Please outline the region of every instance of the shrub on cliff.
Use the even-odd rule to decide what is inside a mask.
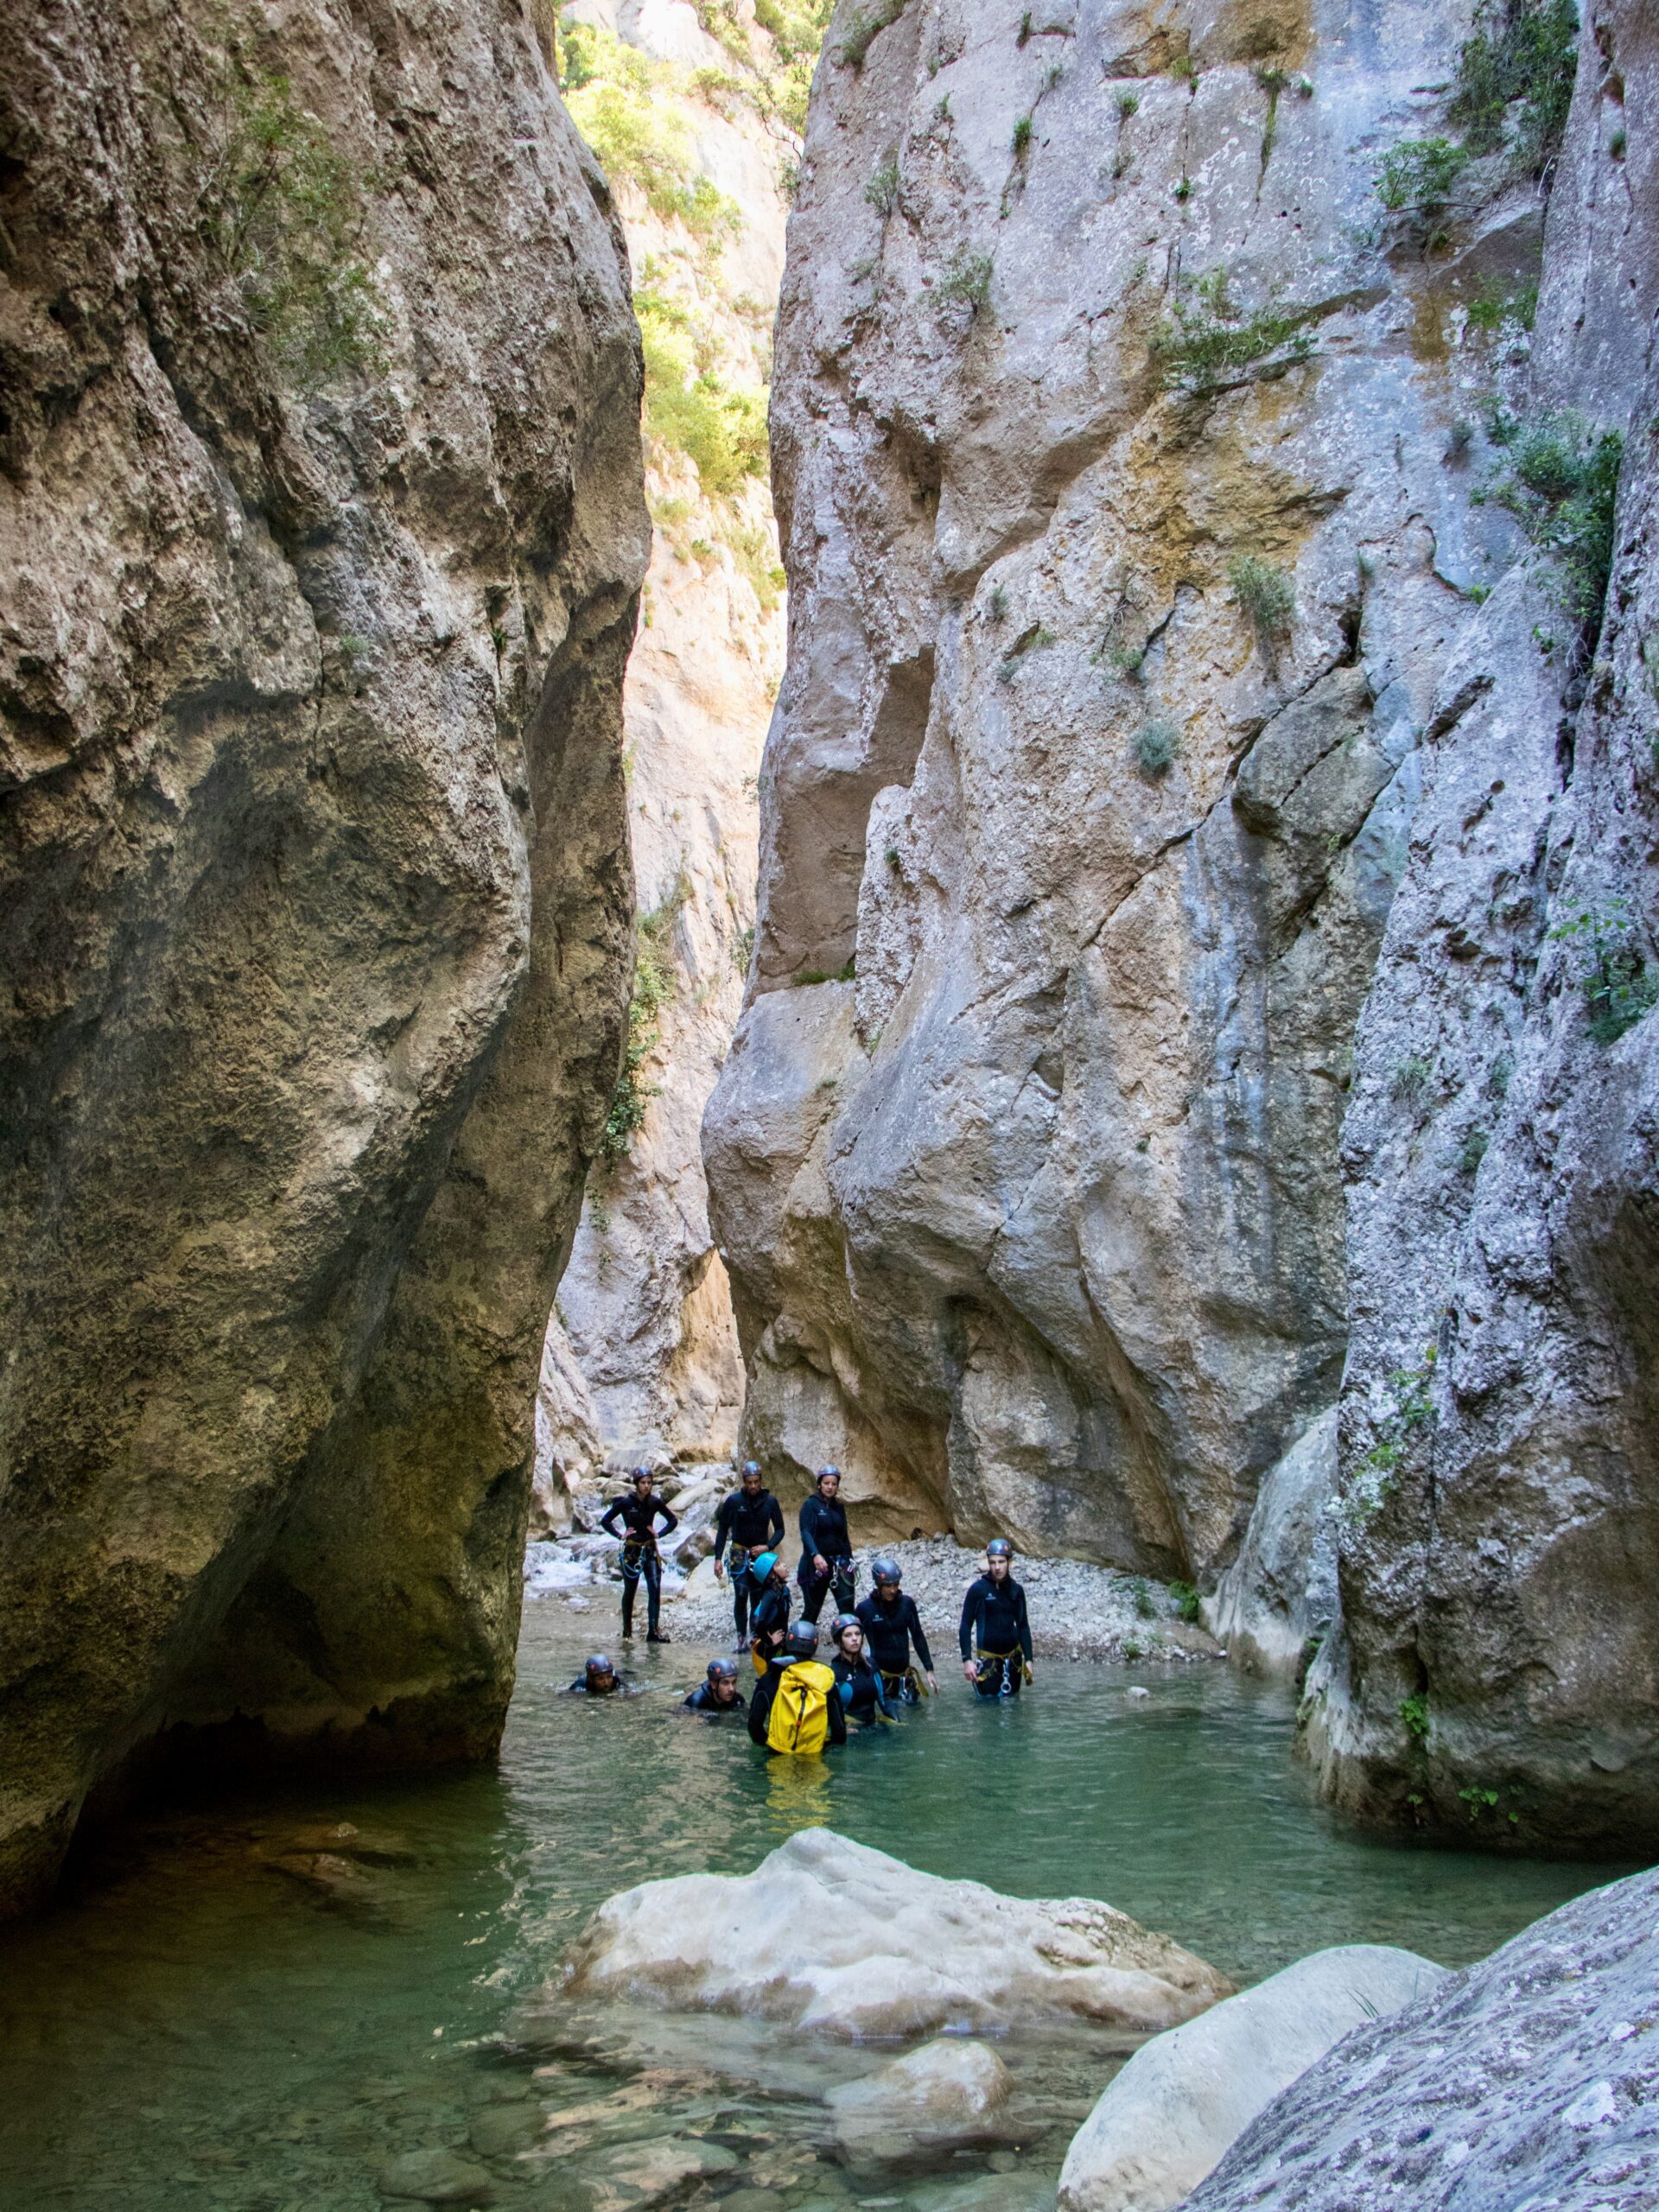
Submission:
[[[1489,476],[1474,498],[1502,506],[1516,518],[1527,539],[1554,572],[1556,594],[1586,639],[1599,628],[1613,555],[1618,485],[1622,457],[1622,436],[1617,430],[1602,430],[1573,410],[1554,410],[1524,421],[1494,409],[1487,425],[1492,442],[1506,454],[1506,466]]]
[[[1166,318],[1154,339],[1152,351],[1166,388],[1198,398],[1242,382],[1277,375],[1311,357],[1314,348],[1305,311],[1284,311],[1273,303],[1249,313],[1235,300],[1228,271],[1217,268],[1198,279],[1177,297],[1173,316]]]

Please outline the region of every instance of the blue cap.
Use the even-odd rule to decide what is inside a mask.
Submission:
[[[776,1565],[778,1555],[775,1552],[763,1552],[752,1558],[749,1563],[749,1572],[754,1579],[764,1581]]]

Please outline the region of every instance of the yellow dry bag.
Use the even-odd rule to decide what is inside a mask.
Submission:
[[[830,1667],[814,1661],[800,1661],[788,1667],[781,1675],[767,1719],[767,1746],[772,1751],[811,1756],[822,1751],[828,1735],[828,1699],[837,1693],[836,1678]]]

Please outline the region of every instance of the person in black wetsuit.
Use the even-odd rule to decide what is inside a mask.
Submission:
[[[705,1681],[684,1698],[682,1709],[702,1714],[742,1714],[746,1709],[746,1700],[738,1690],[736,1669],[728,1659],[716,1658],[709,1662]]]
[[[909,1658],[912,1642],[930,1691],[938,1693],[929,1648],[913,1599],[901,1592],[901,1569],[891,1557],[879,1556],[872,1567],[874,1592],[857,1606],[855,1616],[862,1626],[872,1663],[880,1674],[887,1696],[895,1701],[917,1702],[921,1695],[920,1682]]]
[[[632,1695],[636,1694],[634,1687],[617,1676],[613,1662],[607,1655],[598,1653],[591,1656],[586,1662],[583,1674],[569,1684],[567,1694],[581,1694],[591,1696]]]
[[[632,1491],[613,1501],[601,1517],[600,1527],[622,1540],[622,1637],[632,1640],[634,1603],[642,1573],[647,1589],[647,1641],[657,1643],[671,1640],[659,1630],[662,1562],[657,1536],[673,1532],[678,1519],[654,1491],[652,1470],[642,1466],[632,1470]]]
[[[797,1577],[803,1594],[802,1618],[816,1625],[826,1597],[833,1588],[839,1610],[852,1609],[855,1594],[850,1541],[845,1509],[839,1501],[840,1471],[831,1465],[819,1470],[814,1491],[800,1506],[799,1526],[802,1550]]]
[[[960,1649],[964,1676],[983,1699],[1017,1695],[1024,1681],[1032,1680],[1032,1642],[1024,1591],[1011,1575],[1012,1550],[1006,1539],[996,1538],[987,1544],[987,1572],[969,1586],[964,1599],[959,1630]]]
[[[840,1696],[834,1694],[834,1679],[829,1669],[817,1666],[818,1638],[817,1628],[802,1622],[791,1630],[781,1650],[767,1662],[766,1672],[756,1688],[750,1705],[747,1726],[751,1738],[762,1748],[773,1749],[767,1738],[772,1709],[784,1679],[798,1665],[818,1672],[828,1694],[824,1709],[827,1744],[845,1745],[847,1734],[845,1709]]]
[[[724,1498],[717,1517],[714,1555],[715,1579],[724,1580],[727,1570],[724,1561],[728,1542],[737,1650],[747,1649],[751,1586],[747,1570],[751,1554],[779,1549],[785,1528],[780,1507],[772,1494],[763,1487],[760,1467],[751,1460],[741,1469],[740,1487]]]
[[[767,1662],[780,1651],[789,1630],[791,1601],[786,1574],[777,1553],[766,1550],[752,1558],[747,1570],[753,1590],[753,1606],[749,1624],[752,1635],[751,1656],[756,1674],[764,1676]]]
[[[868,1726],[893,1718],[882,1676],[872,1665],[866,1652],[863,1626],[856,1612],[837,1616],[830,1632],[830,1662],[848,1719]]]

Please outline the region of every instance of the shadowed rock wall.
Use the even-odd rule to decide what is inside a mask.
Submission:
[[[48,1886],[89,1785],[168,1721],[253,1723],[270,1757],[288,1742],[359,1758],[474,1756],[493,1745],[511,1688],[535,1380],[543,1331],[618,1062],[632,900],[620,741],[621,678],[647,547],[638,433],[639,354],[618,230],[524,20],[495,0],[442,0],[431,10],[90,8],[47,0],[15,16],[5,60],[3,375],[0,1070],[4,1365],[0,1388],[0,1901],[15,1906]]]

